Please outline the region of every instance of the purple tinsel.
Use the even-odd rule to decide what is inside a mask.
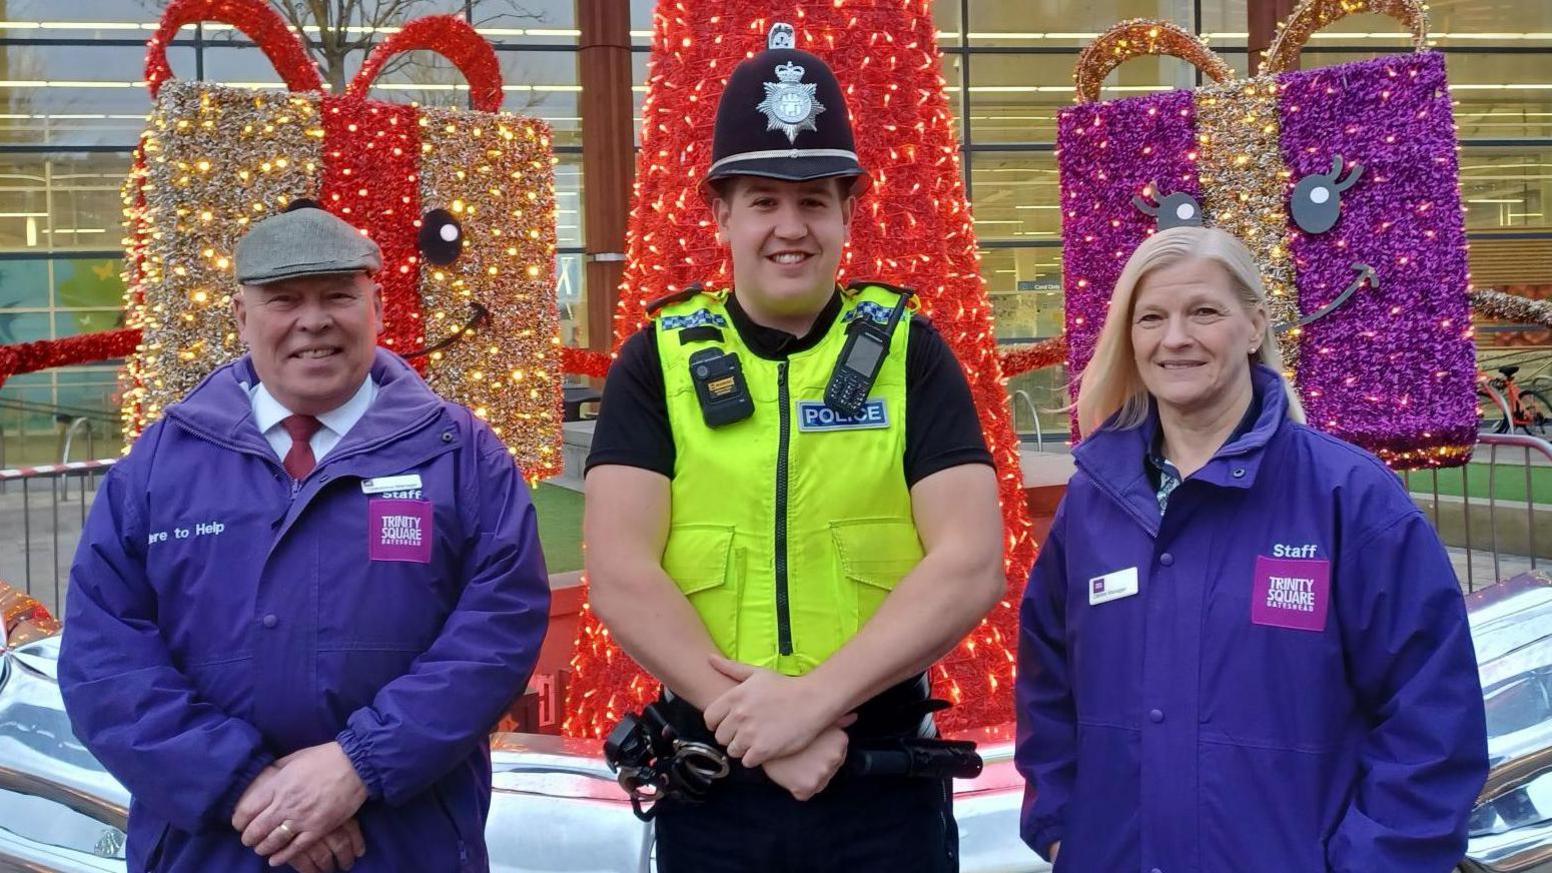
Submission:
[[[1459,192],[1455,132],[1442,54],[1426,52],[1279,75],[1282,159],[1292,172],[1288,190],[1308,174],[1328,172],[1334,154],[1366,166],[1360,181],[1341,196],[1341,217],[1331,230],[1311,236],[1288,223],[1300,310],[1307,315],[1330,301],[1353,281],[1355,261],[1374,267],[1379,288],[1362,287],[1343,306],[1306,329],[1299,357],[1298,383],[1312,424],[1384,456],[1398,468],[1463,462],[1465,457],[1426,453],[1441,448],[1469,449],[1476,435],[1475,364],[1467,289],[1466,244]],[[1111,291],[1128,257],[1156,225],[1130,202],[1148,183],[1158,181],[1165,194],[1184,189],[1202,200],[1195,164],[1195,117],[1192,92],[1176,91],[1115,102],[1074,106],[1059,115],[1059,140],[1069,364],[1075,374],[1087,363],[1103,322]]]
[[[1129,256],[1154,229],[1157,220],[1135,209],[1131,198],[1155,183],[1164,195],[1184,190],[1201,202],[1201,190],[1194,164],[1195,110],[1191,91],[1170,91],[1116,102],[1080,105],[1062,110],[1058,124],[1058,162],[1061,180],[1066,332],[1069,344],[1069,373],[1078,374],[1091,356],[1103,323],[1112,290]]]
[[[1325,305],[1353,280],[1355,261],[1374,266],[1380,287],[1360,289],[1342,308],[1306,328],[1298,378],[1310,423],[1373,451],[1391,453],[1474,443],[1477,428],[1474,344],[1470,337],[1466,239],[1458,182],[1456,136],[1442,53],[1424,52],[1281,75],[1280,117],[1283,157],[1296,182],[1309,173],[1328,172],[1333,154],[1365,166],[1364,176],[1341,197],[1341,218],[1330,231],[1312,236],[1294,228],[1292,246],[1301,311],[1309,313]]]

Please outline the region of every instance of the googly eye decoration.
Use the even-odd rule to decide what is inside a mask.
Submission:
[[[453,263],[461,253],[463,246],[463,234],[461,225],[451,213],[441,208],[429,210],[423,215],[418,237],[418,244],[427,261],[435,265],[444,266]]]
[[[1152,201],[1158,191],[1157,186],[1150,184],[1141,195],[1132,197],[1132,204],[1142,213],[1157,218],[1157,228],[1161,230],[1184,226],[1201,226],[1203,222],[1203,213],[1200,205],[1191,194],[1184,192],[1176,192],[1157,199],[1156,203]]]
[[[1340,195],[1352,187],[1364,173],[1364,165],[1356,162],[1352,164],[1345,178],[1340,178],[1344,168],[1344,161],[1340,154],[1332,157],[1331,169],[1327,173],[1310,175],[1299,181],[1292,192],[1290,211],[1296,224],[1306,233],[1315,234],[1323,233],[1332,228],[1340,217]]]

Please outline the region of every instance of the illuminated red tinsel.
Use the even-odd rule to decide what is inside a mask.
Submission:
[[[120,329],[51,340],[42,340],[28,343],[0,346],[0,386],[4,385],[10,376],[58,367],[77,365],[121,358],[133,352],[141,337],[141,332],[136,329]]]
[[[434,51],[451,60],[464,75],[470,85],[472,108],[485,112],[500,112],[503,97],[501,73],[498,60],[485,40],[463,19],[455,16],[443,15],[423,17],[410,22],[373,52],[346,90],[347,94],[364,99],[371,84],[389,60],[401,53],[418,50]]]
[[[256,3],[251,0],[174,0],[163,13],[160,26],[148,43],[146,75],[147,85],[153,98],[159,93],[162,83],[173,77],[165,50],[183,26],[203,21],[219,21],[231,24],[263,50],[291,91],[316,91],[322,89],[322,80],[314,63],[277,12],[265,3]]]
[[[917,288],[924,308],[963,364],[998,468],[1006,534],[1007,597],[969,638],[932,671],[935,693],[956,703],[940,720],[950,730],[1009,721],[1016,640],[1016,603],[1034,556],[1003,376],[999,369],[989,303],[980,274],[978,248],[963,188],[955,117],[948,105],[929,0],[849,0],[843,4],[788,0],[675,0],[658,3],[629,237],[627,266],[616,322],[617,344],[647,322],[645,302],[697,282],[723,287],[731,281],[727,252],[715,241],[710,212],[696,189],[707,169],[717,100],[735,64],[763,48],[772,23],[789,21],[797,30],[797,47],[815,53],[830,63],[847,95],[862,161],[874,183],[858,206],[850,245],[842,260],[842,279],[873,279]],[[656,685],[618,649],[590,612],[585,612],[576,649],[565,730],[572,735],[600,736],[624,713],[655,694]]]
[[[1059,336],[1054,338],[1031,344],[1003,350],[999,352],[999,359],[1004,377],[1009,378],[1031,371],[1063,363],[1067,353],[1066,336]]]
[[[579,375],[602,379],[607,373],[613,359],[610,355],[585,349],[566,347],[562,349],[562,368],[565,373],[572,375]]]
[[[425,328],[419,291],[420,277],[418,241],[409,230],[410,222],[418,223],[421,212],[419,181],[421,150],[416,106],[395,105],[348,96],[343,98],[327,97],[322,100],[322,118],[326,148],[320,199],[324,206],[366,232],[382,248],[383,268],[377,277],[382,286],[385,330],[380,342],[399,353],[425,346]],[[423,373],[427,361],[418,357],[412,360]]]

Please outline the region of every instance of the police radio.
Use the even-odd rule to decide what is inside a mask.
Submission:
[[[754,411],[753,402],[737,355],[715,348],[708,348],[695,352],[689,359],[691,375],[704,420],[708,426],[714,428],[738,422],[750,417]]]
[[[887,356],[892,335],[912,293],[902,289],[898,300],[888,316],[887,324],[881,328],[872,318],[858,317],[847,326],[848,337],[835,366],[825,392],[824,402],[830,408],[853,418],[858,417],[862,412],[884,360]]]

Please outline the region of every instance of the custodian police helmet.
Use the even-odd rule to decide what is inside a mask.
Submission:
[[[795,48],[795,32],[791,25],[778,23],[771,30],[767,50],[737,65],[720,100],[715,124],[712,162],[706,182],[736,176],[758,176],[794,182],[831,177],[857,177],[852,190],[858,193],[868,179],[859,162],[844,95],[832,71],[818,56]]]

